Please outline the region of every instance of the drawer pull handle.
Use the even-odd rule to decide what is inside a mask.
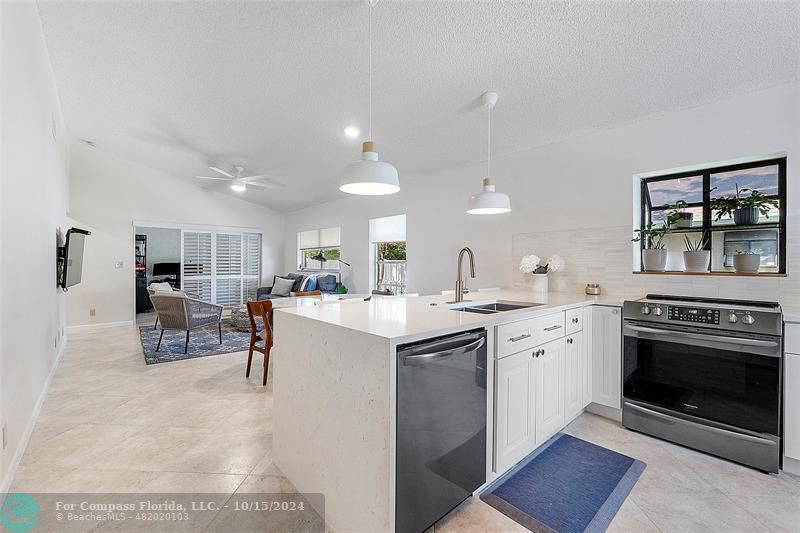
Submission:
[[[554,325],[546,328],[544,328],[544,331],[553,331],[561,328],[563,326],[559,325]]]
[[[512,337],[507,340],[510,342],[517,342],[531,337],[531,334],[526,333],[516,337]]]
[[[573,318],[572,321],[572,323],[577,324],[579,321],[579,319],[577,318]]]

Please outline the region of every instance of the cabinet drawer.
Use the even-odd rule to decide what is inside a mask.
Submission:
[[[800,354],[800,324],[794,323],[786,323],[785,328],[784,351],[787,353]]]
[[[497,357],[500,358],[550,341],[565,336],[565,316],[563,312],[497,326]]]
[[[565,311],[566,327],[566,334],[569,335],[577,332],[583,330],[583,308],[577,308]]]

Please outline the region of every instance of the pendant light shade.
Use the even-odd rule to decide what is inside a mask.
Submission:
[[[494,181],[491,177],[491,111],[498,99],[497,93],[493,92],[487,92],[483,94],[483,104],[487,109],[487,174],[482,183],[482,191],[476,194],[471,195],[468,204],[467,214],[488,215],[507,213],[511,211],[511,208],[509,196],[503,193],[496,192]]]
[[[483,214],[485,215],[506,213],[511,211],[510,200],[507,194],[496,192],[493,179],[486,177],[483,181],[483,190],[479,193],[470,196],[467,213],[472,214]]]
[[[363,143],[361,159],[352,162],[345,168],[340,181],[339,189],[346,193],[357,195],[367,195],[371,196],[392,194],[400,191],[398,171],[392,164],[380,161],[375,142],[370,140]],[[369,71],[369,79],[368,83],[369,91],[368,103],[369,107],[369,138],[372,139],[372,9],[378,0],[366,0],[369,7],[368,29]]]
[[[371,141],[363,142],[362,158],[352,162],[345,168],[340,183],[339,189],[346,193],[360,195],[384,195],[396,193],[400,190],[398,173],[395,167],[388,163],[380,161],[375,143]]]

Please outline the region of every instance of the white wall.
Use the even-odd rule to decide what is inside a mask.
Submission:
[[[66,134],[54,80],[35,3],[4,3],[0,3],[0,17],[2,21],[2,109],[0,195],[0,352],[0,418],[8,427],[8,447],[1,452],[0,469],[0,494],[10,479],[24,447],[61,347],[64,319],[64,295],[56,286],[56,252],[57,236],[63,233],[67,200],[67,168],[68,148],[65,142]]]
[[[550,145],[521,150],[493,159],[493,171],[498,189],[511,195],[513,211],[509,214],[485,217],[464,214],[468,197],[479,189],[486,165],[477,153],[475,164],[431,176],[407,175],[400,166],[401,192],[390,197],[349,197],[287,214],[286,258],[294,258],[294,234],[302,229],[340,225],[342,229],[342,258],[354,266],[343,276],[351,291],[369,291],[369,218],[405,213],[407,217],[409,292],[432,293],[454,286],[458,249],[467,244],[475,251],[477,280],[469,282],[471,287],[510,286],[516,265],[512,265],[512,234],[594,227],[633,226],[632,176],[637,173],[784,151],[788,153],[789,210],[800,214],[800,188],[793,185],[800,176],[800,141],[798,137],[800,86],[795,83],[670,113],[610,129],[596,130]],[[295,267],[287,260],[286,269]]]
[[[154,263],[168,262],[180,262],[181,256],[181,230],[172,228],[146,227],[138,226],[135,229],[135,234],[141,234],[147,236],[146,251],[146,270],[148,279],[152,277],[152,269]]]
[[[81,145],[72,145],[70,164],[70,195],[69,216],[78,225],[93,232],[86,240],[83,276],[81,284],[71,288],[67,296],[67,324],[72,326],[130,321],[134,319],[134,270],[133,257],[134,221],[236,227],[259,229],[263,232],[263,249],[262,282],[284,268],[284,217],[281,213],[232,197],[207,191],[196,185]],[[117,261],[123,262],[123,268],[114,268]],[[88,316],[91,308],[97,310],[94,317]]]

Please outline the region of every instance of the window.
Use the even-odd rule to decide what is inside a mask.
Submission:
[[[338,271],[342,268],[339,260],[341,256],[340,233],[340,227],[304,231],[298,233],[298,268],[302,270],[323,271]]]
[[[682,212],[680,221],[674,224],[664,243],[670,254],[668,270],[681,270],[684,238],[700,241],[705,231],[709,235],[704,248],[711,251],[710,272],[733,272],[733,258],[737,252],[758,252],[761,256],[761,267],[758,273],[786,273],[786,157],[732,165],[715,167],[687,172],[645,178],[641,180],[641,230],[651,223],[655,228],[663,227],[669,213],[677,208]],[[760,192],[771,202],[759,211],[753,221],[739,220],[739,224],[730,213],[717,209],[719,198],[733,198],[739,190],[740,197],[748,197],[753,190]]]
[[[376,281],[373,287],[377,290],[388,290],[395,294],[405,294],[406,290],[406,245],[405,241],[398,241],[396,242],[381,242],[372,244],[374,246]]]
[[[369,220],[372,264],[370,269],[371,285],[374,290],[388,290],[393,294],[405,294],[407,285],[406,240],[406,219],[405,215],[388,216]]]

